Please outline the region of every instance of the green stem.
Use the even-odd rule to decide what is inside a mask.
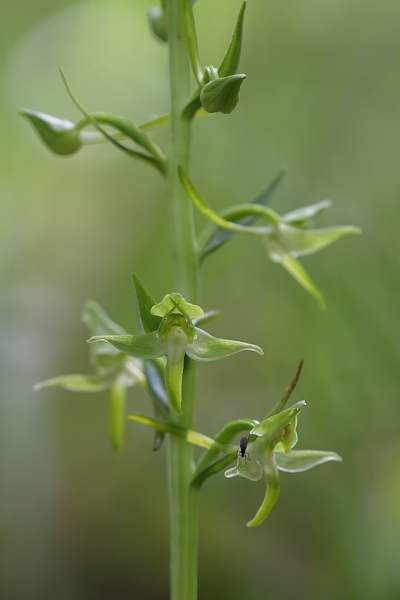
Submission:
[[[190,120],[182,114],[190,96],[190,76],[186,37],[185,16],[185,0],[168,0],[167,7],[170,63],[171,101],[171,144],[167,177],[167,192],[169,224],[174,276],[174,291],[179,292],[191,303],[198,303],[199,289],[199,266],[193,219],[193,209],[182,187],[177,169],[181,165],[187,170],[189,166],[190,142]],[[168,459],[171,536],[171,553],[170,566],[171,588],[171,600],[195,600],[197,596],[197,502],[191,501],[189,491],[190,482],[194,471],[193,447],[183,439],[176,436],[169,436]],[[196,373],[196,366],[193,361],[187,360],[184,368],[182,415],[173,416],[175,423],[189,429],[193,426]]]

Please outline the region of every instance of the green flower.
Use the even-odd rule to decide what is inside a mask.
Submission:
[[[205,231],[200,241],[201,256],[205,256],[211,251],[229,239],[227,235],[220,234],[224,230],[230,233],[243,233],[262,237],[265,243],[269,258],[274,262],[281,264],[296,280],[304,288],[316,298],[321,308],[325,308],[324,298],[307,273],[297,259],[314,253],[324,248],[345,235],[362,231],[358,227],[348,226],[329,227],[318,229],[310,228],[310,222],[323,210],[331,206],[331,202],[327,200],[292,211],[282,216],[261,203],[269,197],[269,193],[265,194],[265,198],[250,203],[238,205],[226,210],[220,215],[214,212],[199,195],[183,169],[179,167],[179,172],[182,183],[189,197],[198,210],[212,223]],[[267,224],[262,226],[250,226],[248,225],[261,218]]]
[[[48,387],[58,386],[73,392],[97,392],[105,390],[109,390],[110,422],[110,435],[112,446],[116,452],[121,452],[123,443],[123,436],[125,417],[126,390],[130,387],[139,384],[148,389],[143,361],[129,357],[109,345],[104,343],[91,347],[90,358],[95,370],[94,374],[89,375],[79,374],[71,374],[55,377],[36,384],[33,389],[38,390]],[[93,301],[86,301],[82,318],[91,333],[100,334],[126,334],[125,330],[112,321],[100,305]]]
[[[195,325],[207,317],[204,312],[199,306],[188,303],[179,293],[167,294],[161,303],[155,304],[137,277],[133,275],[134,283],[136,288],[142,324],[145,333],[141,335],[98,335],[91,338],[89,342],[102,343],[106,342],[119,351],[130,356],[142,359],[154,359],[166,356],[166,371],[165,375],[166,387],[171,405],[177,412],[181,413],[182,391],[182,380],[185,355],[194,360],[201,361],[211,361],[220,359],[244,350],[251,350],[263,355],[262,350],[257,346],[241,342],[215,338]]]
[[[269,416],[263,421],[254,426],[250,431],[249,439],[246,449],[247,455],[238,457],[236,466],[226,471],[224,476],[231,478],[238,476],[247,478],[252,481],[258,481],[264,475],[266,483],[266,493],[263,501],[255,516],[247,525],[251,527],[259,525],[268,515],[274,506],[280,492],[279,470],[294,473],[304,471],[329,461],[342,461],[341,457],[334,452],[307,450],[292,450],[296,443],[298,438],[296,430],[297,424],[297,417],[305,402],[301,401],[290,408]]]

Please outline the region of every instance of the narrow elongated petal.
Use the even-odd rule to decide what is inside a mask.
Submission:
[[[263,458],[263,465],[266,482],[266,493],[262,504],[253,519],[247,523],[247,527],[253,527],[262,523],[269,514],[276,502],[279,495],[280,487],[279,475],[274,458],[275,457]]]
[[[129,335],[107,336],[94,336],[88,340],[89,343],[106,342],[121,352],[130,356],[145,359],[159,358],[167,353],[167,343],[159,340],[155,332],[154,332],[142,335]]]
[[[200,361],[209,361],[218,360],[244,350],[249,350],[254,351],[263,356],[263,352],[259,346],[242,342],[222,339],[214,337],[202,330],[196,327],[197,338],[192,343],[187,345],[186,354],[192,359]]]
[[[276,462],[279,470],[293,473],[305,471],[329,461],[336,461],[341,462],[342,458],[337,453],[333,452],[313,450],[294,450],[287,454],[277,451],[275,454]]]
[[[110,374],[96,375],[72,374],[55,377],[39,383],[35,384],[33,389],[37,391],[47,387],[51,387],[58,386],[70,391],[77,392],[96,392],[108,389],[113,385],[116,377],[115,373]]]
[[[263,453],[270,445],[278,434],[290,423],[294,420],[306,403],[302,401],[281,412],[262,421],[252,429],[250,433],[260,437],[254,444],[258,453]]]
[[[187,345],[187,340],[183,331],[175,327],[173,328],[168,337],[167,344],[166,386],[169,399],[172,407],[177,413],[181,413],[182,391],[182,383],[184,359]]]
[[[332,206],[332,202],[329,200],[324,200],[317,203],[291,211],[282,216],[282,221],[289,224],[299,226],[303,226],[310,220],[319,214],[324,210]]]
[[[116,381],[116,384],[111,388],[109,396],[109,412],[110,434],[110,438],[113,449],[117,453],[121,453],[123,448],[123,443],[125,419],[126,389],[126,386]]]
[[[281,223],[278,227],[278,235],[280,243],[285,250],[289,252],[293,257],[310,255],[324,248],[345,235],[350,234],[357,234],[361,232],[360,228],[349,226],[331,227],[320,229],[302,229],[289,225],[285,223]]]

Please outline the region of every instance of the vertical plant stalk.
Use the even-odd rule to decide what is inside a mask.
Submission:
[[[171,115],[171,142],[167,180],[167,192],[169,227],[172,253],[175,291],[181,293],[190,303],[198,303],[199,289],[199,263],[195,237],[192,207],[181,185],[178,172],[178,165],[189,168],[190,140],[190,120],[182,115],[190,94],[190,70],[186,39],[185,14],[185,3],[189,0],[168,0],[167,7],[169,49],[170,57]],[[196,600],[197,594],[197,502],[189,499],[189,487],[193,472],[193,447],[185,441],[176,436],[169,436],[168,449],[168,466],[171,534],[170,561],[171,600]],[[196,364],[188,358],[185,364],[183,384],[183,415],[174,415],[175,423],[191,429],[193,423],[196,376]]]

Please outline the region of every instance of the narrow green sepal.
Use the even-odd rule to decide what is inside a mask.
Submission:
[[[115,373],[108,373],[103,375],[94,375],[70,374],[51,378],[42,382],[36,383],[33,387],[34,391],[38,391],[44,388],[57,386],[73,392],[97,392],[109,389],[114,384],[115,378]]]
[[[196,30],[195,23],[192,6],[192,2],[185,2],[186,35],[189,56],[192,69],[194,75],[199,85],[201,84],[203,75],[200,63]]]
[[[148,19],[151,30],[157,38],[164,42],[168,42],[168,28],[166,16],[164,10],[160,6],[155,6],[149,8],[147,12]]]
[[[63,120],[44,113],[27,109],[21,109],[17,112],[22,116],[25,117],[33,127],[46,146],[55,153],[61,155],[71,155],[76,153],[82,148],[83,144],[79,130],[77,130],[75,124],[67,120]]]
[[[244,17],[246,6],[246,2],[243,2],[239,11],[231,41],[228,49],[219,69],[219,73],[220,77],[224,77],[235,74],[239,63],[241,51],[242,39],[243,33]]]
[[[158,329],[161,322],[161,318],[151,313],[151,309],[155,304],[155,302],[139,279],[136,274],[132,273],[132,278],[135,288],[138,303],[141,322],[143,329],[145,333],[150,333]]]
[[[208,83],[202,88],[200,95],[200,100],[203,107],[207,112],[211,113],[220,112],[226,114],[230,114],[234,109],[238,103],[239,99],[239,94],[240,88],[247,75],[242,74],[237,74],[219,78]]]
[[[125,417],[126,391],[126,386],[117,382],[110,390],[109,397],[109,412],[110,434],[110,438],[113,449],[118,454],[122,453],[124,433]]]
[[[192,359],[200,361],[212,361],[221,359],[242,351],[247,350],[253,351],[261,355],[264,354],[261,348],[255,345],[242,342],[217,338],[198,328],[196,328],[197,337],[192,343],[187,345],[186,354]]]
[[[106,342],[121,352],[130,356],[145,359],[158,358],[165,355],[167,351],[167,346],[166,342],[161,342],[157,337],[156,332],[140,335],[100,336],[94,336],[87,341],[90,343]]]
[[[254,527],[260,525],[266,518],[276,503],[280,490],[279,474],[276,465],[274,457],[265,457],[263,460],[263,466],[266,483],[266,493],[263,501],[254,518],[246,524],[249,527]]]
[[[280,399],[269,412],[266,418],[270,417],[281,412],[284,408],[287,402],[294,390],[297,384],[300,377],[304,362],[305,361],[301,360],[293,377],[291,382]]]
[[[334,452],[311,450],[293,450],[288,454],[280,452],[275,452],[276,463],[279,470],[292,473],[302,472],[329,461],[334,461],[341,462],[342,458],[338,454]]]

